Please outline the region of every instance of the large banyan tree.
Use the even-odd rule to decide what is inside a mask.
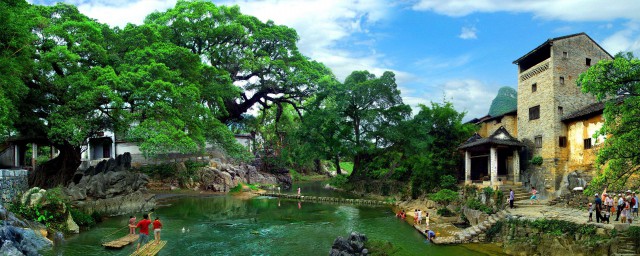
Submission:
[[[264,108],[276,107],[282,109],[283,104],[290,104],[300,111],[300,102],[315,92],[320,81],[335,78],[326,67],[303,56],[296,47],[297,35],[295,30],[241,14],[238,7],[225,7],[202,1],[179,1],[173,9],[149,15],[142,25],[128,25],[123,28],[111,28],[81,14],[73,5],[32,6],[21,0],[11,0],[0,3],[1,32],[0,45],[0,66],[2,78],[0,96],[0,130],[1,134],[44,140],[61,151],[57,157],[39,166],[30,178],[31,186],[51,187],[68,182],[81,163],[81,151],[89,139],[100,131],[111,130],[139,143],[141,150],[148,156],[171,152],[191,153],[203,150],[206,142],[217,144],[232,154],[242,152],[225,123],[237,119],[256,104]]]

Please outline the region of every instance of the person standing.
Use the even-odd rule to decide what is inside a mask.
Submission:
[[[514,192],[511,188],[510,190],[509,199],[509,204],[511,209],[515,208],[514,207],[514,199],[515,197]]]
[[[131,217],[130,215],[129,224],[129,234],[135,234],[136,224],[136,217],[132,215]]]
[[[417,223],[419,226],[422,222],[422,213],[421,209],[418,209],[417,212]]]
[[[615,221],[619,221],[620,216],[624,206],[624,196],[623,198],[622,194],[618,194],[617,204],[617,208],[616,217]]]
[[[638,217],[638,207],[639,203],[638,198],[635,191],[634,193],[633,191],[632,196],[633,194],[633,199],[634,205],[632,206],[633,210],[633,215],[637,217]]]
[[[148,242],[149,236],[149,226],[151,223],[150,219],[149,221],[149,216],[148,214],[144,214],[143,216],[143,220],[139,221],[137,225],[136,224],[136,228],[140,228],[139,232],[139,236],[138,243],[135,251],[139,250],[140,246],[143,245]]]
[[[153,225],[154,237],[155,244],[157,244],[160,242],[161,236],[161,229],[163,225],[162,224],[157,216],[152,224]]]
[[[599,223],[602,218],[601,212],[602,210],[602,201],[600,197],[599,197],[597,193],[595,195],[595,199],[594,203],[596,212],[596,222]]]

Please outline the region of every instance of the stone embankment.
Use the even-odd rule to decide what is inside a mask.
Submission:
[[[10,202],[16,198],[19,195],[25,192],[28,188],[28,170],[12,170],[0,169],[0,204]]]
[[[309,196],[289,194],[273,193],[265,192],[267,193],[259,193],[259,195],[264,196],[276,197],[303,201],[325,203],[330,203],[351,204],[374,205],[395,205],[395,203],[391,202],[377,200],[363,199],[351,199],[345,198],[329,197]]]

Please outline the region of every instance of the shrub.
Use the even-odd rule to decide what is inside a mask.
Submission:
[[[640,227],[636,226],[630,226],[628,230],[627,231],[629,235],[629,237],[633,238],[635,245],[637,248],[640,244]]]
[[[497,222],[492,226],[485,232],[486,238],[489,241],[494,238],[497,234],[499,234],[502,229],[504,223],[505,222],[501,220]]]
[[[347,183],[348,179],[349,178],[345,175],[335,175],[337,176],[333,177],[329,180],[329,184],[332,186],[337,187],[342,187]]]
[[[538,165],[538,166],[542,165],[543,161],[543,158],[540,156],[535,156],[528,162],[533,165]]]
[[[440,207],[437,211],[437,215],[438,214],[445,217],[452,216],[454,216],[454,213],[452,211],[445,207],[441,208]]]
[[[440,177],[440,187],[446,189],[454,190],[455,191],[458,189],[457,184],[457,180],[454,176],[450,175],[444,175]]]
[[[85,213],[79,210],[74,208],[70,208],[69,210],[71,215],[73,219],[79,226],[84,227],[93,227],[96,223],[94,219],[91,215]]]
[[[483,192],[486,198],[488,199],[492,197],[494,193],[494,192],[493,188],[489,187],[485,187],[484,189],[483,187]]]
[[[446,205],[458,199],[459,197],[457,192],[447,189],[443,189],[429,196],[432,200],[442,204]]]
[[[466,203],[466,205],[467,207],[472,209],[481,211],[487,214],[493,214],[494,212],[492,208],[487,206],[483,204],[479,200],[475,199],[469,199]]]
[[[498,190],[495,191],[496,201],[496,205],[500,210],[504,206],[505,198],[503,191],[498,189]]]

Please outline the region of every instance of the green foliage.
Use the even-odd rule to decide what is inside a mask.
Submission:
[[[534,156],[533,158],[529,160],[529,162],[531,165],[535,165],[539,166],[542,165],[543,161],[543,158],[540,156]]]
[[[590,236],[595,235],[597,227],[594,225],[582,224],[578,224],[573,222],[561,220],[547,219],[540,218],[533,221],[518,219],[509,219],[508,223],[519,226],[522,226],[534,228],[541,232],[558,236],[565,234],[578,234]]]
[[[237,193],[242,191],[243,187],[242,184],[239,184],[235,187],[231,188],[229,192],[233,193]]]
[[[495,224],[485,231],[486,238],[489,242],[490,241],[495,237],[502,231],[502,227],[503,227],[505,223],[503,220],[500,220],[495,223]]]
[[[488,113],[491,116],[498,116],[503,114],[517,109],[517,92],[514,88],[507,86],[500,88],[496,96],[493,100]]]
[[[494,212],[492,208],[484,204],[480,201],[476,199],[468,199],[466,203],[466,205],[468,208],[481,211],[487,214],[493,214]]]
[[[69,211],[73,219],[79,226],[84,227],[90,227],[88,228],[95,226],[96,222],[92,216],[74,208],[70,208]]]
[[[329,180],[329,184],[332,186],[337,187],[344,187],[344,186],[348,181],[348,176],[346,175],[335,175],[337,176],[333,177]]]
[[[630,226],[628,230],[626,231],[629,237],[633,238],[635,244],[633,244],[637,247],[640,246],[640,227],[636,226]]]
[[[504,207],[505,200],[505,196],[502,190],[499,189],[494,192],[495,194],[495,198],[496,206],[499,208],[497,209],[502,209],[502,207]]]
[[[452,202],[458,200],[459,198],[458,192],[447,189],[442,189],[437,192],[433,194],[430,195],[430,199],[441,204],[447,205]]]
[[[488,200],[488,199],[492,198],[492,197],[494,193],[494,191],[492,187],[485,187],[482,189],[486,199]]]
[[[444,175],[440,177],[440,187],[444,189],[457,190],[458,188],[457,184],[457,180],[454,176],[450,175]]]
[[[598,150],[596,164],[598,168],[597,173],[584,193],[592,194],[604,187],[615,190],[638,186],[638,180],[631,178],[637,176],[640,163],[640,147],[636,146],[640,143],[640,92],[640,84],[637,79],[640,75],[640,60],[631,53],[618,53],[613,60],[601,60],[579,76],[577,83],[583,92],[593,95],[600,101],[606,101],[603,117],[604,123],[601,129],[593,137],[597,139],[601,136],[606,136],[607,138]],[[635,182],[629,184],[629,180]]]
[[[456,215],[452,212],[452,211],[445,207],[443,207],[438,209],[437,210],[437,214],[441,216],[448,217]]]
[[[158,179],[164,179],[168,178],[173,177],[176,175],[176,168],[174,163],[161,163],[163,164],[149,165],[148,165],[140,167],[139,171],[148,175],[151,177]]]
[[[61,186],[46,191],[40,203],[30,206],[22,204],[20,200],[14,202],[9,206],[9,210],[23,217],[24,218],[44,224],[48,229],[66,232],[67,231],[66,220],[65,204],[68,203],[68,198],[63,194]]]

